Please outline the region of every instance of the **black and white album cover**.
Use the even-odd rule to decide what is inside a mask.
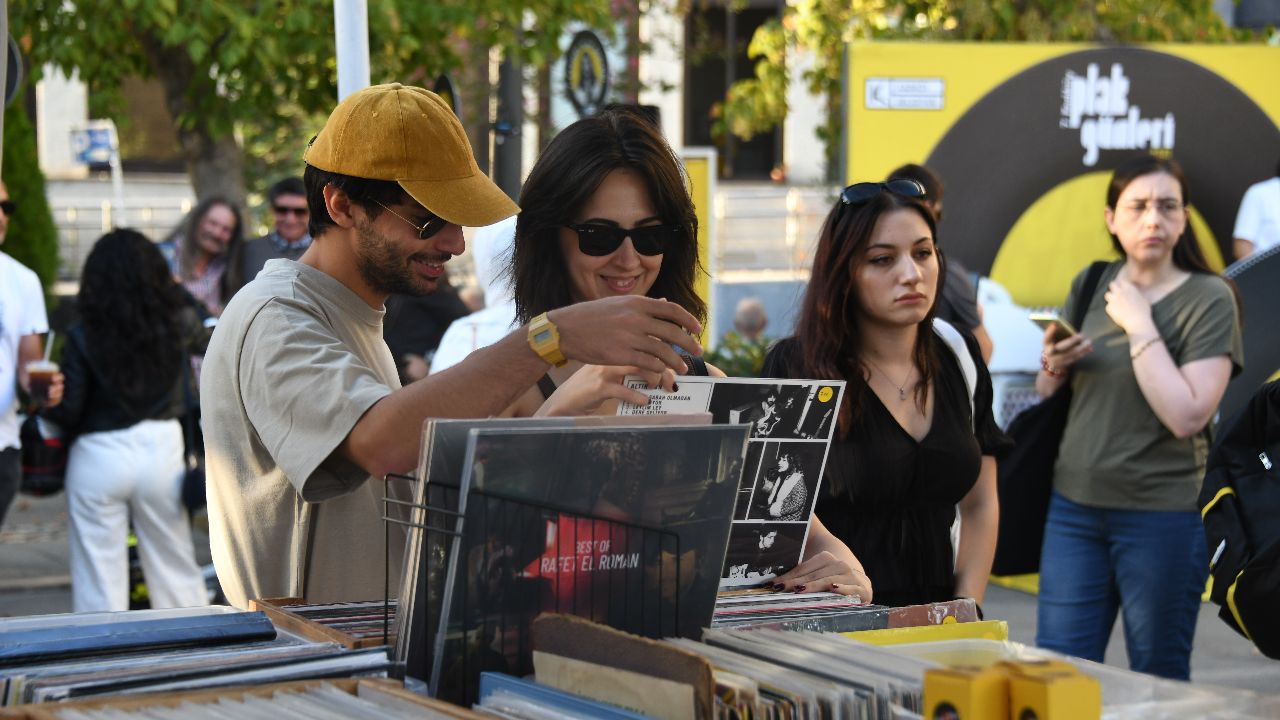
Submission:
[[[650,390],[640,378],[628,378],[628,385],[647,394],[651,401],[645,406],[621,404],[619,415],[652,415],[710,412],[714,424],[747,425],[750,440],[733,515],[734,523],[721,578],[723,588],[763,584],[801,562],[810,520],[820,487],[828,449],[845,386],[844,381],[791,380],[695,377],[682,376],[677,379],[678,391]],[[760,553],[761,544],[768,545],[769,553]]]

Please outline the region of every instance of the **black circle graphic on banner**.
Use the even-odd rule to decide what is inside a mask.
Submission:
[[[454,112],[455,116],[459,114],[459,101],[455,86],[450,76],[446,73],[441,73],[435,80],[433,86],[433,91],[443,99],[450,107]]]
[[[593,32],[586,30],[577,33],[573,38],[565,57],[565,81],[568,98],[581,118],[591,116],[597,113],[604,103],[609,90],[610,78],[606,51],[599,37]]]
[[[1005,81],[972,106],[949,129],[925,162],[947,182],[946,211],[938,233],[948,251],[974,270],[988,274],[1003,241],[1025,210],[1053,188],[1080,175],[1111,170],[1133,155],[1147,150],[1099,150],[1095,165],[1085,165],[1080,129],[1061,128],[1068,99],[1067,75],[1085,76],[1089,64],[1096,63],[1100,77],[1108,77],[1117,63],[1128,82],[1127,99],[1143,119],[1162,119],[1171,114],[1175,120],[1172,153],[1187,173],[1192,202],[1207,223],[1226,257],[1231,257],[1231,236],[1238,204],[1249,184],[1272,174],[1280,144],[1280,130],[1256,103],[1230,82],[1202,66],[1173,55],[1137,47],[1108,47],[1069,53],[1031,67]],[[1097,198],[1097,205],[1080,212],[1095,212],[1101,229],[1103,197]],[[1072,238],[1051,236],[1045,242],[1066,243]]]
[[[1274,314],[1280,303],[1280,245],[1252,256],[1228,268],[1225,274],[1236,283],[1243,305],[1242,309],[1245,322],[1243,371],[1228,384],[1219,408],[1223,420],[1228,419],[1246,405],[1252,396],[1280,367],[1280,335],[1274,332]]]

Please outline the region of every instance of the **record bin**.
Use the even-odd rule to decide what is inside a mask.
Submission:
[[[0,720],[58,720],[63,712],[108,709],[123,713],[142,713],[146,708],[211,705],[223,700],[241,701],[247,697],[270,698],[278,692],[296,692],[314,688],[326,684],[342,692],[361,697],[373,694],[385,699],[388,704],[428,717],[482,718],[478,713],[405,690],[401,682],[384,678],[363,677],[344,679],[316,679],[214,689],[88,699],[61,703],[35,704],[0,710]]]
[[[407,526],[406,572],[399,599],[400,619],[393,658],[402,676],[426,681],[433,696],[469,707],[478,697],[480,673],[494,671],[520,676],[532,673],[532,622],[540,613],[553,612],[583,617],[645,637],[658,638],[677,634],[682,576],[690,574],[678,533],[638,523],[577,512],[556,503],[471,487],[432,480],[410,503],[388,497],[384,521]],[[408,510],[408,520],[394,516],[393,504]]]
[[[336,643],[348,649],[360,649],[390,645],[395,639],[395,602],[331,604],[328,610],[321,609],[302,598],[268,598],[251,600],[249,609],[263,611],[277,627],[286,629],[310,640]],[[352,625],[358,625],[364,629],[347,631]]]

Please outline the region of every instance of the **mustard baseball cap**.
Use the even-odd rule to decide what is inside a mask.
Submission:
[[[351,94],[337,106],[305,152],[304,161],[317,169],[361,178],[394,181],[426,209],[451,223],[472,227],[492,224],[518,213],[520,208],[479,169],[462,125],[447,103],[434,93],[421,88],[392,83],[372,86]]]

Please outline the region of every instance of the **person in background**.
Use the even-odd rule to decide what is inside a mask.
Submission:
[[[994,349],[993,342],[982,321],[982,309],[977,299],[975,283],[970,272],[953,256],[947,256],[946,271],[938,301],[937,317],[956,327],[970,332],[978,342],[984,363],[989,362]],[[906,164],[896,169],[889,175],[888,180],[907,179],[917,181],[925,190],[924,202],[934,214],[936,223],[942,220],[944,184],[934,172],[925,166],[916,164]]]
[[[241,260],[243,224],[239,210],[228,200],[218,197],[210,197],[201,201],[161,244],[161,248],[176,278],[196,300],[200,302],[211,316],[216,317],[220,315],[227,302],[243,283]]]
[[[1233,234],[1233,247],[1236,260],[1242,259],[1254,253],[1267,250],[1280,244],[1280,162],[1278,162],[1275,176],[1250,186],[1243,197],[1238,213]]]
[[[468,314],[467,308],[445,275],[435,292],[419,296],[397,293],[390,296],[385,303],[386,313],[383,322],[383,336],[396,361],[401,384],[406,385],[427,376],[434,355],[446,330],[452,323]]]
[[[736,306],[733,321],[734,329],[746,340],[752,342],[763,342],[765,329],[769,319],[762,302],[756,297],[752,296],[741,299]]]
[[[935,330],[934,316],[943,266],[935,235],[934,214],[921,200],[926,190],[913,180],[858,183],[845,188],[823,224],[794,335],[778,342],[765,359],[761,377],[843,380],[847,382],[815,515],[863,561],[880,605],[909,605],[966,597],[982,602],[994,555],[998,518],[995,456],[1009,445],[991,415],[993,386],[974,337],[958,330],[978,371],[972,397],[959,357],[938,333],[955,329]],[[951,532],[958,505],[963,528],[957,548],[953,549]]]
[[[1187,182],[1177,161],[1145,155],[1128,160],[1114,171],[1107,192],[1103,219],[1121,258],[1103,270],[1093,298],[1080,297],[1085,271],[1076,276],[1062,314],[1073,318],[1082,302],[1086,308],[1078,334],[1055,342],[1052,328],[1043,337],[1042,371],[1035,380],[1038,393],[1045,398],[1070,381],[1071,404],[1057,459],[1042,549],[1036,645],[1102,663],[1118,610],[1124,613],[1125,644],[1131,670],[1187,680],[1194,632],[1210,561],[1197,504],[1208,448],[1207,430],[1230,378],[1241,370],[1242,346],[1240,317],[1231,285],[1209,268],[1188,225]]]
[[[185,464],[182,428],[177,418],[183,413],[190,374],[186,358],[203,350],[209,335],[191,305],[184,302],[161,253],[149,239],[134,230],[117,229],[98,239],[85,262],[78,298],[80,321],[70,327],[60,361],[67,378],[64,403],[40,413],[73,437],[66,474],[69,521],[73,612],[125,611],[129,604],[127,533],[132,522],[153,608],[198,606],[208,603],[203,576],[196,563],[187,515],[181,500]]]
[[[312,242],[308,230],[309,214],[303,182],[299,177],[286,177],[273,184],[268,190],[268,201],[274,222],[274,228],[265,235],[245,243],[242,256],[242,277],[245,282],[253,279],[269,259],[278,259],[298,260]]]
[[[16,389],[20,387],[28,393],[29,387],[26,364],[43,357],[41,334],[49,331],[42,286],[37,274],[0,250],[0,525],[19,488],[21,477],[20,433],[17,418],[18,400]],[[0,181],[0,246],[5,242],[9,223],[17,208],[4,183]],[[60,372],[55,379],[45,406],[56,406],[61,400],[63,389],[63,377]]]
[[[535,322],[539,315],[627,297],[667,298],[701,321],[707,308],[693,286],[700,269],[696,241],[697,219],[678,158],[651,117],[628,106],[611,106],[562,130],[543,151],[523,186],[510,268],[518,320]],[[622,384],[626,375],[637,375],[637,367],[597,365],[572,360],[552,367],[506,411],[516,416],[613,414],[616,400],[647,403],[645,395]],[[777,589],[817,592],[829,590],[871,601],[873,589],[855,556],[814,519],[803,562],[772,581]],[[724,376],[716,367],[689,358],[687,375]],[[675,378],[669,369],[659,378],[645,377],[650,386],[671,389]]]
[[[471,242],[473,263],[477,281],[483,289],[484,307],[452,323],[445,332],[431,361],[431,372],[439,372],[460,362],[476,349],[490,345],[502,339],[517,326],[515,308],[510,283],[502,273],[509,259],[514,236],[516,221],[514,216],[493,225],[477,228]]]

